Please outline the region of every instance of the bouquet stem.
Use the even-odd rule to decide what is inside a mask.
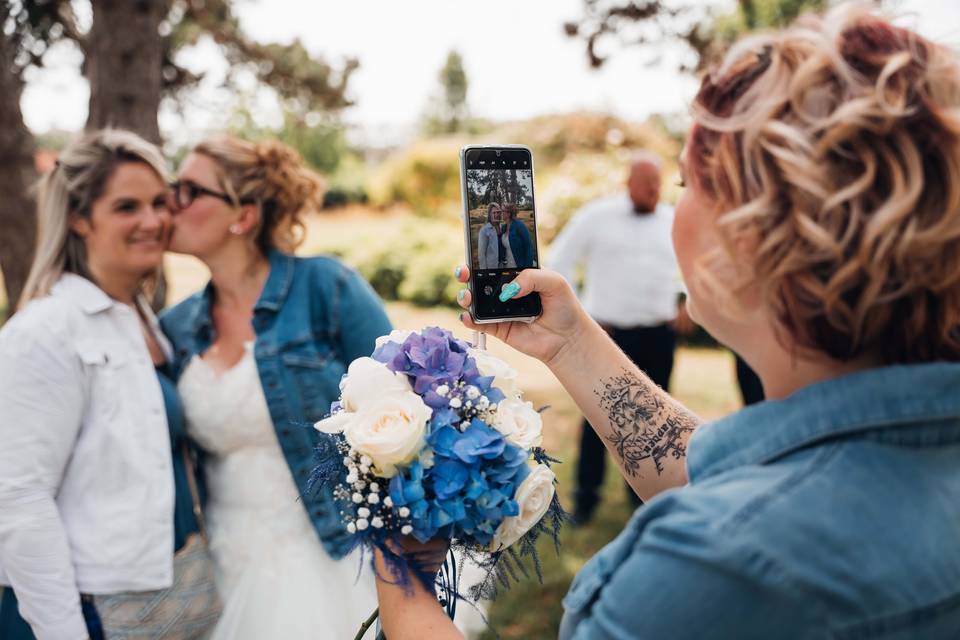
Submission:
[[[369,629],[374,623],[377,619],[379,615],[379,608],[376,608],[361,626],[354,640],[362,640],[363,637]]]

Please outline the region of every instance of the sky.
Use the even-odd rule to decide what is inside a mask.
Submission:
[[[361,65],[350,80],[350,97],[357,103],[342,114],[365,142],[390,144],[412,131],[431,97],[439,91],[437,76],[449,50],[455,49],[462,54],[469,82],[468,104],[473,115],[496,120],[513,120],[548,113],[586,109],[610,112],[630,120],[641,120],[651,114],[684,112],[697,87],[695,81],[668,64],[659,68],[648,67],[641,56],[624,49],[599,70],[589,69],[583,42],[564,35],[562,24],[581,15],[581,0],[313,0],[238,0],[234,7],[246,32],[258,40],[288,42],[299,36],[309,51],[335,63],[347,56],[359,57]],[[67,45],[50,52],[46,69],[30,74],[21,104],[28,127],[37,134],[53,129],[79,130],[87,116],[88,89],[79,72],[80,55]],[[226,125],[224,118],[237,104],[237,96],[216,87],[226,66],[213,44],[207,41],[184,55],[181,62],[192,69],[208,72],[208,80],[190,99],[182,116],[167,108],[161,111],[160,126],[165,135],[187,142]],[[901,0],[899,7],[904,23],[919,29],[925,36],[960,47],[960,0]],[[250,109],[266,124],[277,121],[278,113],[268,94],[253,96]],[[681,55],[678,49],[665,52],[667,59]]]

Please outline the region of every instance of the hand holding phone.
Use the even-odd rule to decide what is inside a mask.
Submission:
[[[501,292],[525,269],[539,267],[533,181],[533,163],[531,149],[518,145],[498,145],[480,146],[468,145],[461,150],[461,181],[467,263],[470,267],[471,314],[478,324],[506,321],[532,321],[542,313],[541,299],[535,294],[516,299],[501,300]]]

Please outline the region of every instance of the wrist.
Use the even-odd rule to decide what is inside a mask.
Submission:
[[[562,345],[553,356],[544,362],[553,374],[559,378],[567,371],[580,369],[583,364],[597,348],[598,343],[608,339],[607,335],[597,322],[592,319],[581,307],[578,311],[578,319],[574,324],[574,328],[563,337]]]

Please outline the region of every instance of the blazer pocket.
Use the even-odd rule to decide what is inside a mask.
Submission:
[[[123,350],[100,342],[86,341],[78,344],[78,353],[90,381],[88,393],[88,410],[91,415],[114,419],[121,413],[123,400],[135,391],[130,387],[135,383],[130,377],[127,368],[129,357]]]

